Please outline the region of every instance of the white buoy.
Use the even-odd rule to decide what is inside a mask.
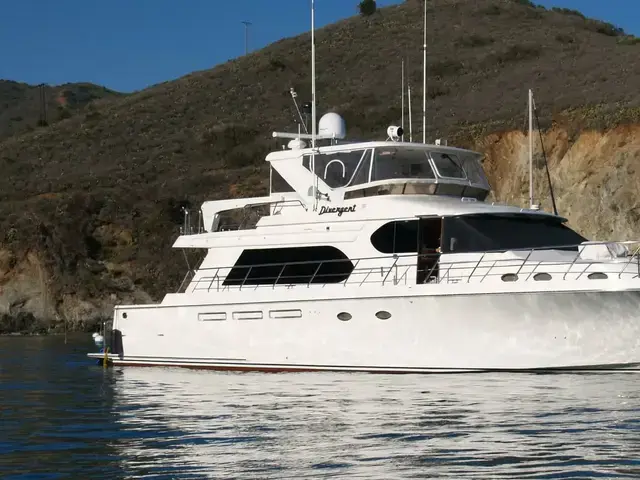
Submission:
[[[94,334],[94,341],[97,347],[102,347],[104,343],[104,338],[102,335],[98,334]]]

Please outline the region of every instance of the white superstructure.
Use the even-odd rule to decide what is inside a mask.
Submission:
[[[490,189],[477,153],[447,146],[394,142],[339,143],[331,129],[344,127],[331,116],[315,150],[304,145],[304,135],[294,135],[289,149],[269,153],[271,185],[269,196],[206,202],[201,207],[202,226],[193,233],[188,225],[174,243],[175,248],[208,249],[201,266],[189,272],[178,293],[168,293],[158,305],[124,305],[116,307],[109,331],[109,360],[118,365],[166,365],[223,369],[285,371],[310,370],[342,370],[392,372],[559,369],[632,369],[640,366],[640,287],[638,258],[625,243],[591,243],[564,225],[565,219],[544,212],[484,202]]]

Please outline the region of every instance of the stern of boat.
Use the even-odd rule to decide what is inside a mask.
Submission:
[[[124,352],[122,337],[122,333],[118,328],[118,313],[119,307],[115,307],[113,317],[109,320],[102,323],[100,331],[92,333],[92,335],[97,351],[88,353],[89,358],[97,359],[99,364],[108,364],[112,363],[114,359],[122,359]]]

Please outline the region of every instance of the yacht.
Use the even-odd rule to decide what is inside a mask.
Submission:
[[[177,292],[166,294],[159,304],[115,306],[113,319],[93,336],[99,352],[88,354],[105,365],[184,367],[229,370],[288,371],[353,371],[391,373],[640,369],[640,262],[636,242],[591,242],[567,226],[566,219],[531,206],[527,209],[487,202],[490,187],[478,153],[449,146],[444,142],[426,143],[426,87],[423,91],[423,143],[405,142],[402,127],[388,127],[386,141],[347,142],[345,121],[335,112],[327,113],[316,123],[314,0],[311,4],[312,134],[274,132],[274,137],[290,140],[283,149],[266,155],[270,174],[269,196],[203,202],[197,228],[191,229],[188,212],[174,248],[205,250],[207,254],[196,269],[189,268]],[[426,37],[423,74],[426,83]]]
[[[478,153],[445,145],[401,142],[402,128],[390,127],[386,141],[347,142],[344,120],[334,112],[321,117],[315,147],[307,146],[304,134],[273,134],[291,140],[285,149],[267,154],[271,186],[268,196],[203,202],[197,229],[185,224],[173,247],[207,250],[201,265],[190,271],[177,292],[166,294],[159,304],[115,306],[113,319],[97,339],[103,351],[88,355],[114,365],[191,367],[227,370],[292,371],[320,370],[401,373],[495,371],[640,369],[640,262],[630,242],[591,242],[567,226],[565,218],[537,209],[527,209],[487,202],[490,187]]]

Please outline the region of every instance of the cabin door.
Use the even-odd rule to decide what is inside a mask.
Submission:
[[[442,218],[430,217],[432,218],[420,218],[418,232],[417,280],[417,284],[437,282],[439,274],[439,262],[441,250],[442,226]]]

